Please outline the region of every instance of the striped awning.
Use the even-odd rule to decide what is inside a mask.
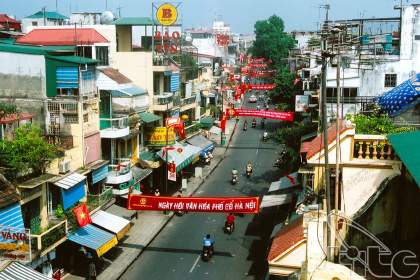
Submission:
[[[23,221],[21,207],[19,203],[15,203],[0,209],[0,227],[12,227],[18,229],[24,229],[24,223]],[[0,238],[0,242],[2,240],[1,236]]]
[[[52,280],[52,278],[48,277],[45,275],[35,270],[20,263],[16,262],[13,262],[7,266],[4,270],[0,271],[0,280]]]
[[[272,182],[268,191],[269,192],[274,192],[276,191],[289,189],[296,186],[300,184],[300,182],[298,179],[298,174],[299,173],[295,172],[281,178],[280,179],[279,181]]]
[[[161,150],[157,153],[165,162],[167,157],[168,161],[169,162],[174,162],[176,166],[176,172],[178,172],[189,165],[198,157],[201,150],[201,148],[186,144],[174,143],[176,144],[171,146],[175,149],[172,149],[167,151],[168,154],[163,155],[163,151]]]
[[[73,242],[91,249],[95,251],[99,257],[104,254],[112,248],[118,243],[117,239],[115,235],[99,228],[91,224],[85,226],[76,230],[68,235],[68,239]]]
[[[54,183],[56,185],[64,189],[69,189],[86,179],[86,176],[82,175],[78,173],[73,173]]]
[[[92,215],[92,223],[116,235],[117,235],[118,240],[121,240],[128,231],[129,230],[131,225],[129,220],[123,218],[107,212],[100,210],[98,211]]]

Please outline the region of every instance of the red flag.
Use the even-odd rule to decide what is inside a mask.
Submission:
[[[86,204],[81,204],[73,209],[73,212],[75,216],[80,227],[83,227],[88,224],[92,223]]]

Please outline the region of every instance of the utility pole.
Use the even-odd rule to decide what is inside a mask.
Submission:
[[[43,17],[43,25],[46,26],[46,7],[44,6],[42,7]]]
[[[341,93],[342,93],[340,81],[341,61],[340,47],[341,39],[341,29],[337,35],[337,50],[336,48],[337,54],[336,56],[337,60],[337,72],[336,78],[337,90],[336,111],[337,109],[336,124],[336,156],[335,179],[335,200],[334,207],[337,215],[338,214],[339,204],[339,188],[340,182],[339,178],[340,168],[340,163],[341,159],[340,154],[341,150],[340,145],[340,126],[342,117],[341,106],[340,107],[341,99]]]
[[[324,26],[321,30],[322,42],[321,48],[322,66],[321,71],[322,75],[321,86],[321,111],[322,121],[321,121],[323,132],[324,151],[325,169],[324,177],[325,183],[326,202],[327,222],[327,260],[330,261],[332,260],[330,248],[331,242],[331,225],[329,216],[331,209],[330,184],[330,176],[328,156],[328,130],[327,117],[326,94],[327,58],[329,55],[327,51],[327,36],[326,32],[328,32],[328,16],[329,5],[325,5],[324,7],[326,10],[326,19],[325,23],[327,26]]]

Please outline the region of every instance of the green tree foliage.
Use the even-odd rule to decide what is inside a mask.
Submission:
[[[0,103],[0,119],[1,119],[8,115],[13,114],[18,112],[16,105],[7,103]]]
[[[46,169],[49,164],[56,156],[56,150],[55,146],[48,144],[42,136],[41,129],[36,126],[29,124],[16,128],[13,140],[8,140],[0,141],[0,166],[3,166],[24,174],[32,172],[32,173],[37,175],[45,172]]]
[[[291,73],[285,66],[281,66],[283,67],[278,68],[274,80],[276,87],[271,93],[271,97],[275,103],[284,103],[288,105],[288,110],[294,110],[295,96],[301,92],[301,88],[294,85],[294,81],[296,77],[294,73]]]
[[[192,53],[183,53],[181,54],[180,59],[181,69],[185,71],[186,75],[186,80],[190,80],[194,79],[198,77],[198,69],[197,60]]]
[[[410,131],[414,130],[414,127],[396,127],[391,120],[388,115],[384,114],[372,115],[357,114],[355,115],[348,115],[345,117],[353,122],[356,126],[356,134],[381,135],[385,135],[404,132]]]
[[[273,64],[276,68],[283,65],[287,65],[287,60],[285,60],[289,54],[289,50],[295,46],[295,42],[293,38],[284,31],[284,23],[282,19],[276,15],[272,15],[268,20],[257,21],[254,26],[254,31],[256,38],[252,46],[249,51],[254,57],[263,57],[267,59],[272,59]]]

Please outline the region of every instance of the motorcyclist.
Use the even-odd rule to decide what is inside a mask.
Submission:
[[[265,119],[262,119],[261,121],[261,125],[264,129],[265,125]]]
[[[256,107],[257,110],[260,110],[260,106],[258,104]]]
[[[253,168],[251,162],[249,161],[246,167],[246,171],[252,173]]]
[[[235,169],[233,169],[232,172],[232,180],[235,179],[238,183],[238,171]]]
[[[245,130],[247,130],[247,126],[248,124],[246,120],[245,120],[243,128]]]
[[[211,238],[210,234],[207,234],[203,239],[203,252],[205,249],[209,249],[212,253],[214,249],[214,242]]]
[[[233,213],[230,213],[226,218],[225,227],[229,226],[230,225],[234,226],[235,215],[234,217]]]
[[[268,137],[268,132],[266,131],[264,131],[263,136],[264,139],[267,139]]]
[[[256,127],[256,121],[255,117],[252,121],[252,126],[255,127]]]

